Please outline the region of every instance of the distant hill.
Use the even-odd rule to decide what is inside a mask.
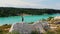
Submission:
[[[17,16],[21,14],[22,13],[34,15],[40,15],[45,13],[50,14],[56,13],[60,13],[60,10],[50,9],[39,9],[27,8],[18,8],[6,7],[0,7],[0,17],[4,17],[11,16]]]

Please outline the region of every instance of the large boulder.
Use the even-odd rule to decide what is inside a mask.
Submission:
[[[21,23],[17,23],[13,25],[12,26],[9,32],[14,31],[12,30],[19,31],[20,34],[30,34],[32,30],[33,32],[34,28],[32,25],[33,24]]]
[[[42,22],[38,21],[39,22],[36,22],[32,24],[28,24],[23,22],[19,23],[13,24],[9,32],[15,31],[14,30],[19,32],[21,34],[30,34],[31,32],[36,30],[37,31],[40,33],[45,33],[44,27],[45,28],[46,27],[47,30],[49,28],[45,26],[49,26],[48,25],[46,22]]]

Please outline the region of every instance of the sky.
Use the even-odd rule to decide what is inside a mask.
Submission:
[[[0,0],[0,7],[11,7],[24,8],[45,8],[56,9],[60,9],[60,0]]]

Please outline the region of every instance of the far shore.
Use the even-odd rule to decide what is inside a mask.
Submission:
[[[32,14],[28,14],[22,13],[24,14],[20,14],[21,16],[24,15],[22,16],[30,15]]]

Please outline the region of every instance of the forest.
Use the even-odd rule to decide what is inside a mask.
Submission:
[[[18,16],[23,13],[26,14],[36,15],[40,15],[46,13],[47,14],[60,13],[60,10],[52,9],[41,9],[29,8],[19,8],[7,7],[0,7],[0,17],[4,17],[13,16]]]

